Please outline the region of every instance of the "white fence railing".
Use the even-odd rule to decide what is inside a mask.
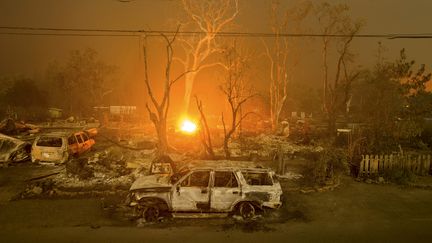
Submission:
[[[360,163],[360,167],[359,176],[367,176],[379,174],[383,173],[387,170],[397,168],[405,169],[409,170],[418,175],[429,175],[431,172],[431,155],[410,155],[393,154],[389,155],[362,155],[362,160]]]

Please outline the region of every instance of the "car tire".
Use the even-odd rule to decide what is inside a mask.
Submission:
[[[158,206],[154,205],[149,205],[143,209],[142,214],[143,217],[146,222],[157,222],[160,216],[161,211],[160,210]]]
[[[246,220],[251,219],[255,217],[255,212],[256,212],[255,208],[251,202],[243,202],[239,205],[238,210],[238,212],[241,217]]]

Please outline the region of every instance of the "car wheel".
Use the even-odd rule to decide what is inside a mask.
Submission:
[[[242,202],[239,206],[239,212],[240,216],[244,219],[250,219],[254,217],[255,215],[255,207],[251,204],[253,203],[247,202]]]
[[[160,209],[156,206],[151,205],[153,206],[148,206],[144,208],[142,215],[146,222],[156,222],[159,218],[160,213]]]

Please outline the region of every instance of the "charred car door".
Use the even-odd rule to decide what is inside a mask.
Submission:
[[[79,134],[75,134],[76,139],[78,143],[77,144],[77,153],[80,154],[83,152],[84,141],[83,140],[80,134],[78,133]]]
[[[220,212],[224,211],[228,211],[232,208],[233,204],[237,202],[241,198],[240,187],[237,179],[233,171],[215,171],[214,174],[213,186],[211,192],[211,201],[210,203],[212,211],[216,211]]]
[[[90,149],[91,145],[92,147],[91,141],[85,133],[82,133],[80,134],[84,142],[83,144],[82,151],[83,152],[84,152]]]
[[[210,170],[200,170],[198,171],[194,171],[180,180],[176,185],[172,193],[172,205],[173,211],[208,211],[210,208],[210,197],[209,188]]]

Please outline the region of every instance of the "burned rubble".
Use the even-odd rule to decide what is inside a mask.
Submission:
[[[7,135],[31,134],[35,134],[40,132],[40,127],[37,126],[33,124],[27,123],[23,121],[16,121],[10,118],[8,118],[3,120],[0,124],[0,133]]]
[[[232,160],[206,160],[198,159],[186,154],[172,153],[162,156],[157,156],[153,139],[135,135],[121,136],[117,132],[113,135],[105,130],[92,132],[97,134],[94,150],[77,157],[70,157],[64,164],[64,169],[60,172],[45,179],[53,182],[48,184],[53,185],[55,193],[45,193],[46,189],[36,195],[53,197],[61,195],[68,195],[72,197],[76,195],[108,194],[115,194],[117,190],[126,194],[131,184],[139,177],[154,173],[164,173],[170,175],[186,168],[192,168],[206,166],[252,168],[265,168],[274,167],[275,157],[279,150],[286,154],[295,154],[307,151],[319,151],[323,148],[295,145],[283,137],[267,135],[261,135],[257,137],[249,137],[242,139],[239,144],[235,141],[229,144],[233,155]],[[279,179],[289,180],[301,178],[302,176],[292,171],[284,175],[278,175]],[[33,188],[46,188],[31,184],[26,191],[30,197],[34,197]],[[123,139],[117,141],[116,136]],[[163,164],[169,164],[169,169]],[[255,159],[250,157],[256,155]],[[37,193],[40,189],[35,189]]]
[[[111,196],[123,198],[116,205],[106,206],[112,210],[120,210],[125,217],[133,218],[137,215],[132,213],[124,206],[124,201],[129,193],[130,186],[139,178],[151,175],[163,176],[167,178],[176,173],[197,168],[209,167],[220,168],[241,168],[253,171],[271,166],[271,162],[262,160],[256,161],[240,161],[240,156],[236,158],[233,152],[234,160],[204,160],[177,153],[169,153],[168,155],[158,156],[155,149],[147,139],[131,139],[125,142],[115,142],[102,137],[96,138],[96,144],[93,151],[89,151],[77,157],[71,157],[67,162],[53,167],[60,169],[52,173],[39,177],[29,183],[26,189],[19,195],[17,199],[46,198],[59,198],[102,197]],[[264,191],[244,193],[246,197],[259,201],[269,200],[269,193]],[[252,185],[264,185],[268,182],[250,174],[244,174],[246,180]],[[269,145],[267,149],[271,151],[276,147],[270,145],[265,140],[260,146]],[[282,145],[290,148],[287,141],[280,141]],[[252,216],[253,220],[260,220],[260,215]],[[263,141],[262,136],[257,141]]]

